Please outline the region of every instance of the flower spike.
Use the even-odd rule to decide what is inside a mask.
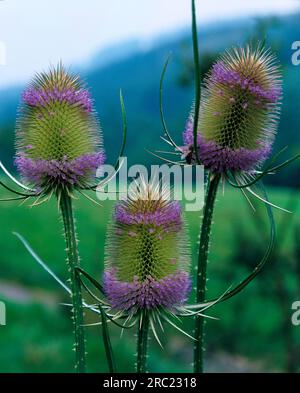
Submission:
[[[104,290],[113,309],[134,313],[140,310],[151,310],[163,307],[173,309],[185,302],[191,287],[191,283],[188,272],[189,266],[189,255],[186,250],[186,240],[183,230],[180,205],[176,202],[169,202],[157,193],[154,189],[142,183],[140,192],[127,201],[122,202],[116,205],[113,224],[110,229],[106,251],[106,269],[104,275]]]
[[[239,173],[251,173],[265,161],[270,155],[279,117],[282,91],[280,70],[275,58],[269,51],[261,47],[254,50],[248,46],[244,48],[236,48],[225,53],[213,66],[205,80],[202,95],[197,132],[197,143],[199,155],[204,166],[213,172],[224,174],[228,172]],[[192,111],[184,133],[184,145],[192,149],[194,140],[194,115]]]
[[[89,92],[80,80],[78,76],[69,74],[61,64],[47,72],[36,75],[30,85],[23,93],[16,133],[17,137],[17,154],[15,163],[21,175],[25,181],[47,194],[54,190],[59,193],[62,189],[72,190],[87,185],[95,174],[97,168],[104,162],[105,156],[102,146],[100,128],[93,106],[93,102]]]

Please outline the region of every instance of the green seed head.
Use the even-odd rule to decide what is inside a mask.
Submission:
[[[208,141],[213,141],[220,145],[234,149],[245,148],[252,150],[258,148],[261,141],[269,140],[275,131],[274,124],[278,114],[278,101],[281,95],[281,82],[279,68],[272,54],[261,49],[252,51],[248,46],[246,49],[240,48],[226,53],[214,66],[206,81],[206,87],[203,99],[200,123],[204,138]]]
[[[78,76],[69,74],[61,64],[46,73],[38,74],[23,94],[19,118],[17,124],[17,154],[16,165],[23,176],[29,181],[42,188],[56,188],[63,184],[69,187],[85,183],[98,166],[104,161],[104,154],[101,148],[101,139],[99,123],[93,108],[93,103],[89,92],[83,85]]]
[[[118,276],[121,280],[128,281],[132,281],[137,276],[142,282],[149,276],[160,279],[181,269],[189,270],[189,248],[181,215],[181,209],[178,202],[171,202],[161,198],[156,199],[157,195],[148,189],[147,199],[143,197],[135,199],[131,199],[116,206],[114,221],[111,226],[109,237],[106,250],[106,263],[118,269]]]
[[[254,50],[249,47],[230,50],[215,63],[205,80],[203,88],[198,127],[198,136],[199,156],[203,164],[212,171],[221,173],[232,172],[251,172],[269,156],[276,131],[280,111],[281,89],[281,75],[275,58],[270,52],[260,48]],[[193,146],[193,113],[188,121],[184,136],[185,145]]]
[[[180,205],[176,202],[167,201],[156,194],[151,187],[145,186],[137,197],[117,204],[107,240],[105,261],[106,267],[104,275],[104,288],[112,308],[134,312],[139,309],[148,308],[154,308],[160,306],[171,308],[186,301],[191,286],[191,282],[188,274],[190,261],[189,246],[182,219]]]

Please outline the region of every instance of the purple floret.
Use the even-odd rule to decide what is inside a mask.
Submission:
[[[133,282],[126,282],[118,280],[116,269],[110,268],[105,271],[103,281],[104,287],[104,291],[112,308],[116,310],[131,312],[135,312],[140,309],[153,309],[159,306],[172,310],[178,306],[183,305],[187,300],[191,287],[191,280],[187,272],[179,271],[157,280],[150,276],[146,278],[143,282],[139,281],[138,277],[134,278]]]
[[[242,83],[242,79],[238,72],[233,70],[227,69],[222,61],[218,61],[220,62],[215,63],[212,68],[212,74],[209,80],[213,83],[232,84],[237,85],[241,85]]]
[[[245,172],[250,172],[260,163],[264,161],[269,157],[271,150],[271,146],[261,144],[261,147],[254,150],[244,148],[232,149],[228,147],[222,147],[213,142],[206,142],[202,140],[199,145],[199,153],[201,161],[205,167],[210,168],[214,172],[221,173],[225,173],[229,171],[236,172],[242,171]]]
[[[21,175],[29,182],[37,186],[41,186],[46,182],[50,180],[58,184],[62,184],[75,186],[86,182],[93,174],[105,161],[105,155],[104,151],[99,151],[101,152],[86,154],[81,156],[73,160],[70,160],[66,157],[61,160],[56,160],[34,159],[27,157],[24,153],[20,153],[15,160],[15,163]]]
[[[212,85],[218,83],[234,87],[238,86],[243,89],[249,91],[256,99],[264,101],[268,103],[276,103],[280,99],[282,92],[281,87],[277,86],[267,89],[260,86],[252,80],[241,75],[236,71],[231,69],[227,69],[223,62],[220,61],[213,65],[212,73],[209,81]]]
[[[243,147],[235,149],[218,145],[215,141],[205,141],[204,137],[198,132],[197,139],[198,151],[201,162],[204,166],[217,173],[236,172],[242,171],[245,172],[250,172],[252,171],[269,157],[272,149],[270,143],[264,142],[258,142],[259,147],[255,149],[251,150]],[[189,119],[187,123],[186,129],[183,135],[183,139],[185,145],[182,149],[183,152],[188,151],[193,145],[193,120]]]
[[[60,90],[56,88],[52,89],[36,88],[30,87],[23,92],[22,97],[23,102],[30,106],[37,107],[44,107],[55,101],[61,102],[65,102],[74,105],[78,105],[82,107],[84,111],[88,112],[92,112],[93,102],[90,95],[89,91],[85,89],[65,88]]]
[[[127,206],[123,204],[117,204],[115,210],[115,220],[119,223],[127,225],[137,224],[152,225],[159,227],[169,228],[170,226],[180,231],[182,222],[181,213],[181,206],[177,201],[173,201],[167,205],[152,212],[141,212],[133,213],[129,211]]]

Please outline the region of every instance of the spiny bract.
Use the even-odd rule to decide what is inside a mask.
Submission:
[[[107,297],[113,309],[135,313],[140,309],[154,309],[161,306],[167,309],[172,309],[183,304],[187,299],[191,284],[188,271],[190,259],[188,242],[186,238],[181,212],[181,208],[178,202],[171,202],[160,196],[149,186],[143,186],[138,196],[121,202],[116,205],[113,221],[110,228],[106,248],[106,268],[104,274],[104,288]]]
[[[269,156],[276,131],[279,114],[281,94],[281,75],[274,56],[268,51],[261,48],[253,50],[248,46],[244,48],[239,48],[226,52],[213,66],[204,82],[199,118],[198,131],[198,141],[199,155],[202,162],[207,168],[215,172],[224,173],[228,171],[237,172],[251,172]],[[193,145],[193,110],[184,133],[185,148],[190,152]]]
[[[72,188],[84,186],[95,173],[97,167],[103,163],[105,158],[101,145],[101,138],[100,127],[93,109],[93,102],[88,91],[84,86],[78,76],[69,74],[61,64],[46,73],[38,74],[23,93],[16,133],[17,141],[17,156],[15,162],[20,173],[26,180],[42,190],[46,193],[54,190],[58,191],[60,187]]]

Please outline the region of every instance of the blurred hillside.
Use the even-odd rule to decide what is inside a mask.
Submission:
[[[111,153],[108,161],[113,162],[117,154],[121,136],[121,119],[119,101],[119,89],[122,88],[125,99],[129,124],[127,151],[130,163],[140,163],[149,164],[154,162],[153,157],[144,151],[146,147],[152,150],[166,148],[160,138],[162,131],[159,116],[158,90],[161,71],[167,57],[172,51],[172,59],[165,82],[165,111],[169,126],[177,142],[181,144],[181,136],[193,99],[193,69],[190,31],[182,31],[172,36],[167,36],[146,46],[134,41],[119,45],[97,54],[91,59],[90,64],[81,71],[91,88],[100,117],[107,151]],[[227,47],[248,42],[265,41],[278,55],[283,66],[284,80],[284,94],[283,111],[275,150],[289,144],[289,155],[293,154],[300,145],[300,120],[297,109],[299,98],[300,67],[293,66],[290,60],[292,52],[290,48],[293,41],[298,40],[300,35],[299,14],[282,17],[267,17],[256,19],[247,19],[237,22],[209,25],[199,31],[203,74],[208,69],[215,57]],[[0,91],[0,150],[2,159],[7,165],[12,164],[14,132],[14,126],[20,94],[24,86]],[[289,178],[284,172],[276,177],[276,184],[287,185],[294,185],[296,166],[289,168]]]

